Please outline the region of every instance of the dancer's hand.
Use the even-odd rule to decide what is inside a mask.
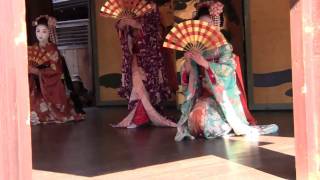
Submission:
[[[191,60],[192,58],[192,53],[188,51],[184,53],[184,58],[188,60]]]
[[[120,26],[121,24],[123,28],[124,25],[128,26],[132,26],[130,27],[137,29],[142,30],[142,26],[139,22],[134,19],[129,18],[125,18],[125,19],[120,20]]]
[[[134,19],[127,19],[127,24],[132,27],[136,29],[138,29],[142,30],[142,26],[139,22]]]
[[[191,59],[195,61],[198,65],[202,66],[206,69],[210,68],[209,67],[209,64],[207,60],[204,59],[200,52],[196,51],[189,51],[191,52],[187,52],[186,51],[185,56],[187,59]]]
[[[191,51],[191,55],[193,60],[198,63],[199,62],[203,60],[204,60],[204,59],[200,53],[201,52],[195,51]]]

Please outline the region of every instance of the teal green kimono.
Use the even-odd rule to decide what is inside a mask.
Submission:
[[[236,79],[236,65],[233,52],[231,45],[227,44],[216,49],[204,52],[203,57],[208,60],[210,67],[204,71],[204,77],[200,78],[199,66],[193,61],[186,61],[181,70],[182,80],[182,84],[184,87],[185,100],[181,107],[182,114],[178,123],[177,132],[175,139],[176,141],[180,141],[186,137],[194,140],[194,136],[191,132],[190,123],[188,122],[194,108],[197,103],[205,104],[204,109],[205,114],[203,117],[203,129],[202,136],[209,139],[225,135],[228,134],[232,129],[236,135],[242,135],[255,133],[257,134],[261,133],[265,134],[259,126],[253,127],[248,124],[240,99],[240,92],[237,86]],[[204,85],[211,95],[210,97],[202,98],[201,95]],[[275,124],[270,127],[268,125],[268,133],[279,130]]]

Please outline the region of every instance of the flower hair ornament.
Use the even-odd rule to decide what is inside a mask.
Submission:
[[[220,16],[223,12],[224,5],[221,2],[217,1],[211,1],[213,0],[209,1],[200,2],[196,4],[196,8],[197,10],[203,7],[207,7],[209,10],[210,15],[213,20],[214,26],[220,28],[221,22]]]
[[[32,27],[33,26],[35,27],[39,25],[38,21],[43,18],[45,18],[47,21],[47,23],[49,31],[49,39],[52,43],[57,44],[57,40],[56,25],[56,18],[52,17],[48,15],[41,15],[35,19],[32,23]]]

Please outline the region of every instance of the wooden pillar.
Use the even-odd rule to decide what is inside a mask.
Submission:
[[[27,74],[27,56],[26,35],[25,12],[25,0],[14,0],[6,1],[0,0],[0,27],[1,31],[0,36],[0,102],[0,180],[31,180],[32,159],[31,158],[31,140],[30,125],[28,124],[29,104],[29,98]]]
[[[312,0],[292,0],[291,17],[291,33],[293,80],[294,121],[296,145],[296,169],[297,179],[320,179],[319,172],[320,159],[319,146],[320,123],[319,119],[320,115],[320,10],[320,1]]]

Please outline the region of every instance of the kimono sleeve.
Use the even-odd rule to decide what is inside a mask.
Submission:
[[[209,63],[210,67],[210,68],[216,76],[221,77],[227,77],[231,75],[235,72],[236,66],[236,64],[234,60],[234,55],[232,51],[232,46],[228,44],[221,47],[217,50],[218,52],[218,61]]]

